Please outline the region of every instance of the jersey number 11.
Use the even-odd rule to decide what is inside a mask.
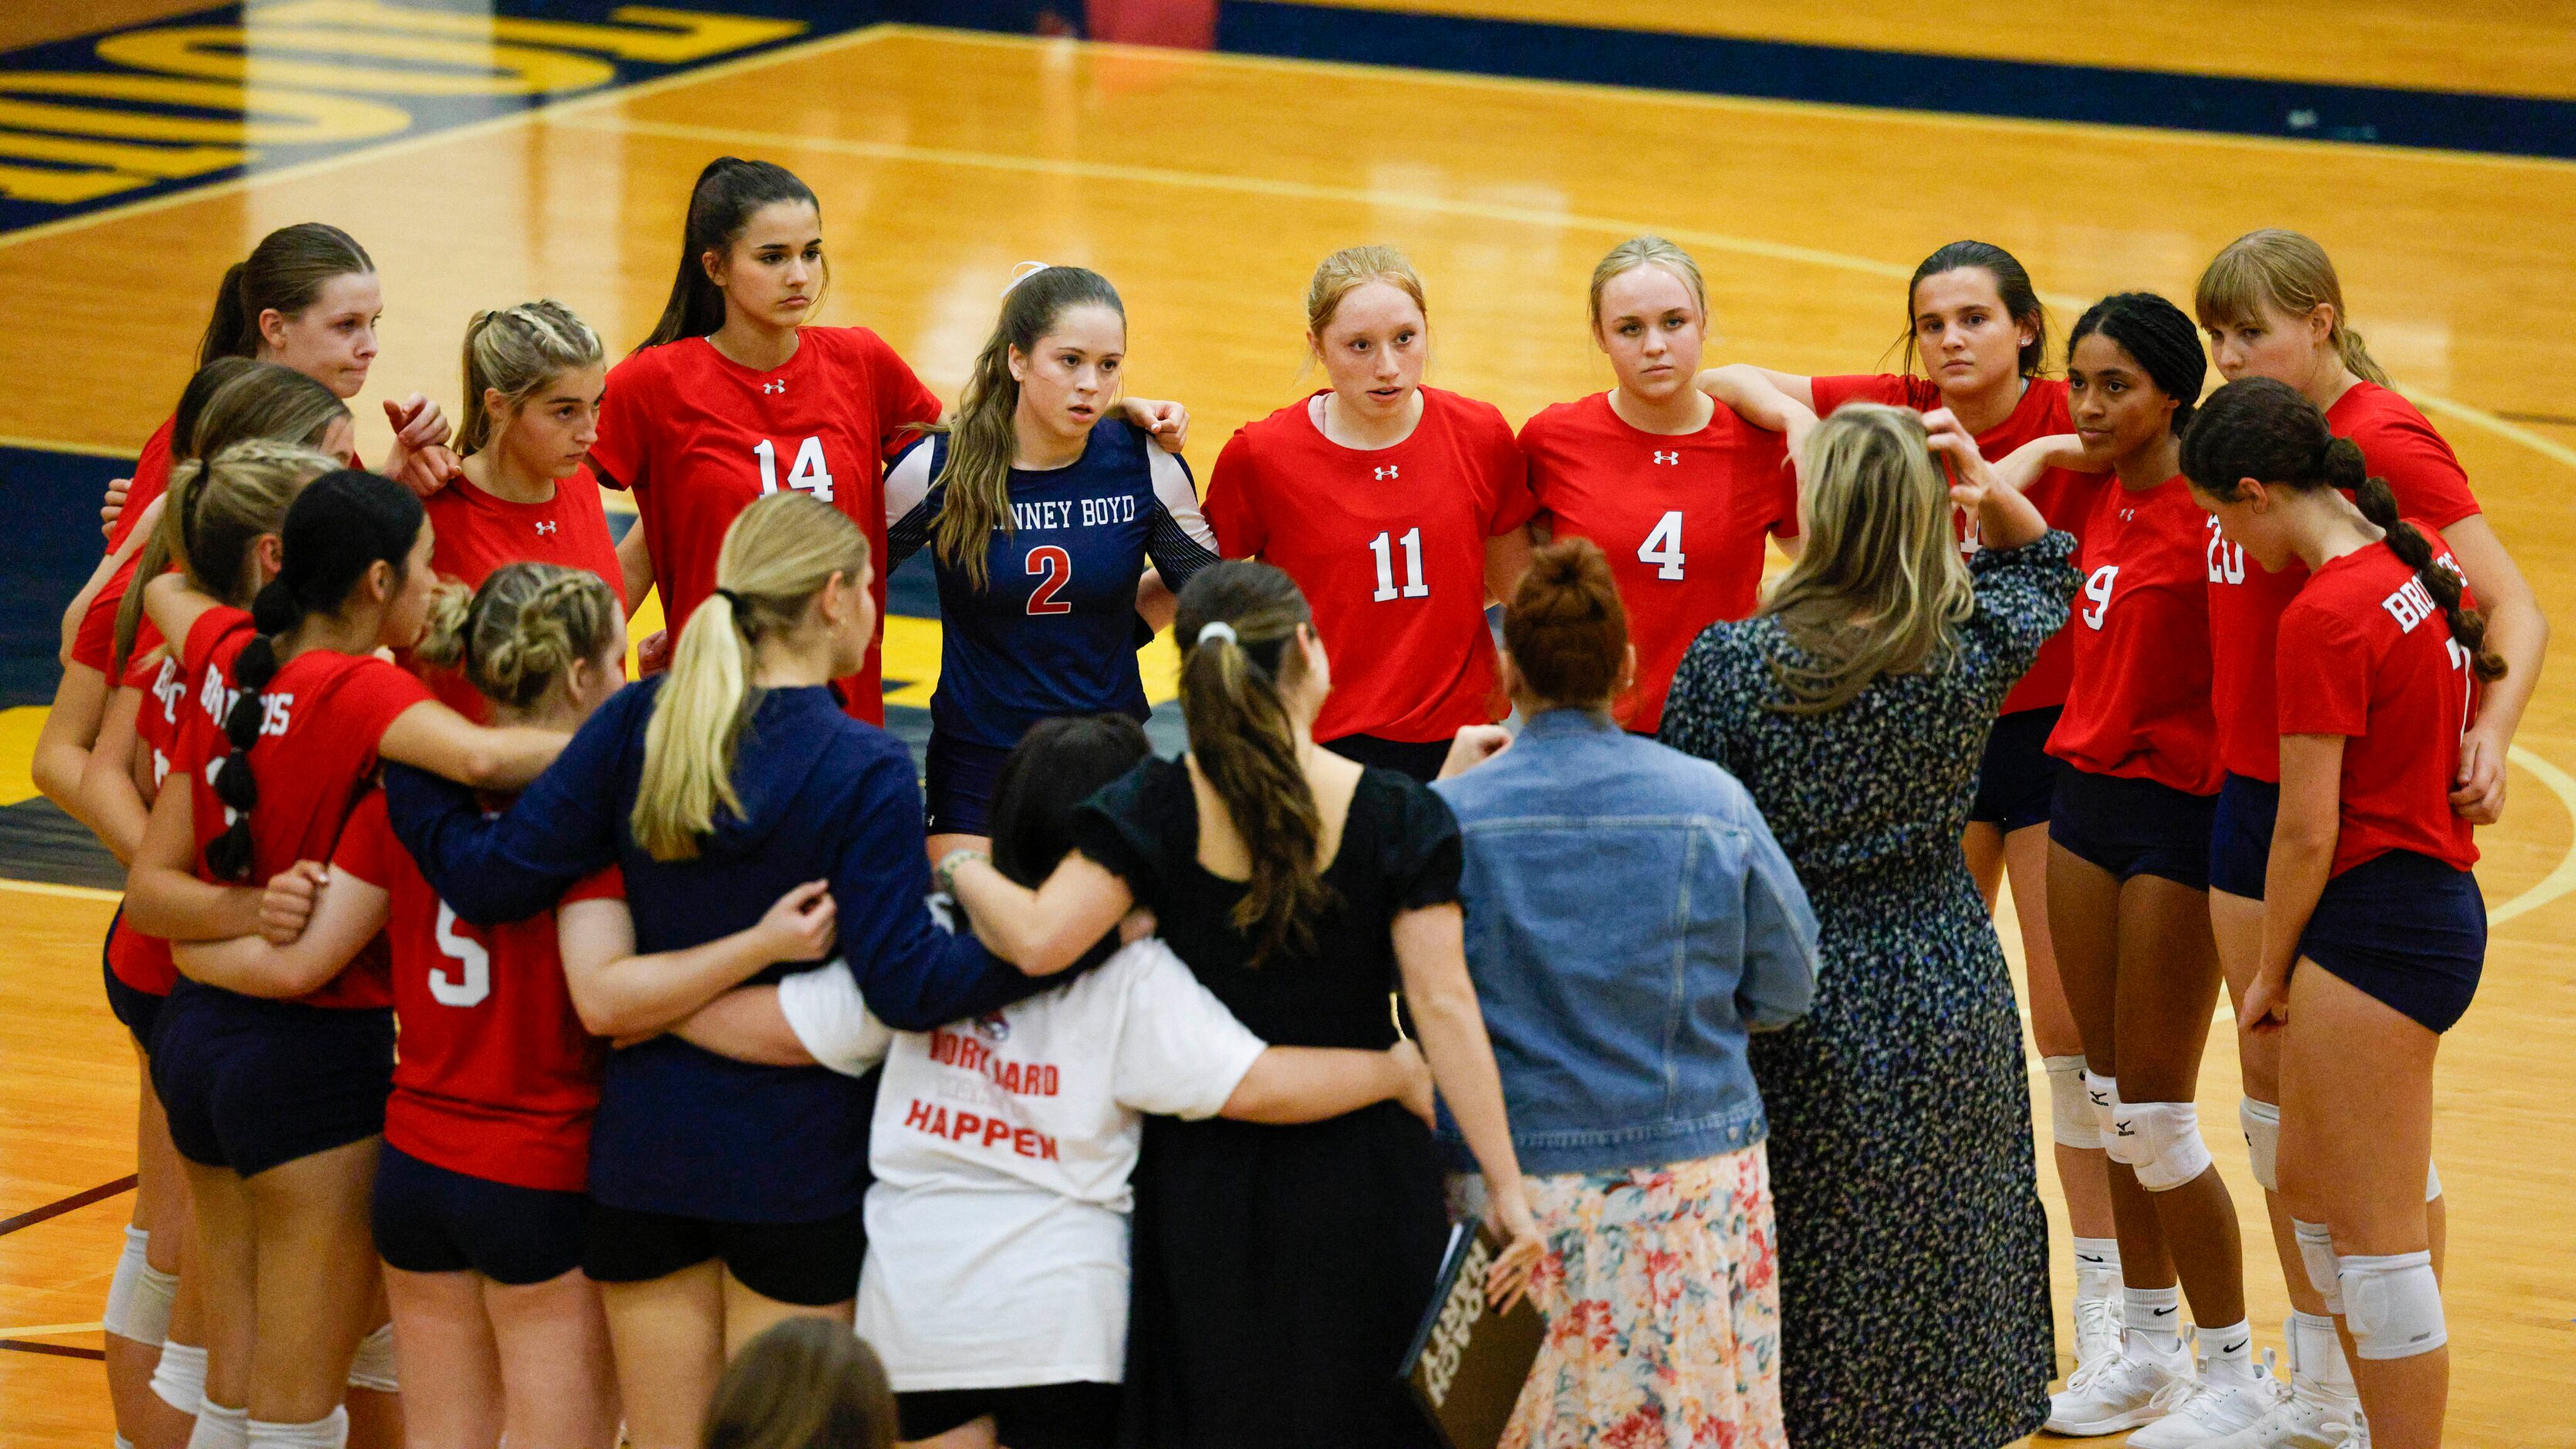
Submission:
[[[1393,564],[1393,551],[1390,546],[1391,531],[1383,531],[1372,540],[1369,546],[1375,559],[1377,586],[1371,598],[1379,603],[1399,598],[1425,598],[1430,591],[1423,577],[1419,526],[1407,531],[1399,541],[1405,557],[1408,581],[1399,592],[1395,582]]]

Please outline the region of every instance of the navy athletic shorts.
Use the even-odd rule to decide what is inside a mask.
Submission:
[[[2300,953],[2341,979],[2438,1034],[2447,1031],[2467,1009],[2480,979],[2487,938],[2487,913],[2473,874],[2416,852],[2390,850],[2329,879],[2300,942]]]
[[[2060,761],[2045,752],[2045,744],[2064,709],[2060,705],[2005,713],[1995,721],[1984,748],[1969,821],[1997,825],[2005,834],[2050,822]]]
[[[2278,812],[2280,785],[2230,773],[2225,777],[2213,815],[2209,870],[2209,888],[2252,900],[2264,899],[2269,856]]]
[[[1121,1385],[1092,1382],[1069,1382],[1040,1385],[910,1392],[896,1395],[902,1440],[923,1441],[991,1414],[997,1421],[997,1441],[1014,1449],[1105,1449],[1115,1441]]]
[[[797,1306],[820,1307],[854,1299],[866,1244],[863,1207],[820,1222],[793,1224],[742,1224],[615,1207],[592,1201],[581,1263],[590,1277],[604,1283],[651,1281],[708,1260],[720,1259],[735,1279],[760,1296]]]
[[[2068,766],[2059,771],[2050,823],[2051,840],[2124,882],[2138,875],[2159,876],[2201,891],[2207,889],[2212,817],[2216,796],[2194,796],[2152,780],[2102,775]]]
[[[163,1005],[155,1031],[152,1071],[176,1148],[193,1162],[227,1168],[246,1178],[288,1162],[381,1134],[394,1062],[394,1027],[390,1008],[334,1009],[250,997],[182,980]]]
[[[995,787],[1003,765],[1011,753],[1009,749],[961,741],[934,729],[925,753],[926,834],[990,835],[989,820]]]
[[[589,1200],[586,1193],[542,1190],[499,1183],[425,1162],[387,1143],[381,1152],[372,1205],[373,1235],[379,1254],[390,1267],[414,1273],[475,1272],[497,1283],[515,1286],[547,1282],[581,1265]]]
[[[122,981],[109,963],[109,947],[102,945],[102,964],[106,997],[115,1018],[128,1029],[147,1057],[151,1054],[159,1015],[168,997],[139,990]],[[112,924],[108,939],[112,942],[116,930],[121,929],[121,910],[118,920]]]

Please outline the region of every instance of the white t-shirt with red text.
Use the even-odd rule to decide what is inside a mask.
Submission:
[[[839,963],[782,980],[778,1002],[795,1035],[821,1064],[852,1076],[884,1064],[869,1153],[876,1180],[865,1201],[868,1244],[856,1308],[856,1330],[877,1352],[898,1392],[1121,1380],[1128,1318],[1130,1177],[1138,1157],[1145,1112],[1197,1119],[1216,1115],[1265,1048],[1161,941],[1132,943],[1088,975],[1000,1010],[923,1033],[893,1033],[868,1014],[847,965]]]

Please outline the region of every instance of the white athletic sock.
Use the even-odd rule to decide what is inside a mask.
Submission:
[[[120,1432],[113,1435],[113,1443],[114,1449],[134,1449],[132,1442]]]
[[[2196,1339],[2204,1370],[2214,1366],[2231,1378],[2251,1378],[2253,1371],[2250,1322],[2241,1320],[2233,1325],[2196,1327]]]
[[[322,1420],[294,1424],[252,1420],[248,1422],[248,1449],[346,1449],[348,1434],[348,1419],[345,1407],[338,1407]]]
[[[2128,1349],[2134,1354],[2143,1350],[2162,1360],[2169,1361],[2183,1356],[2179,1287],[2141,1288],[2131,1286],[2124,1289],[2124,1319]]]
[[[206,1401],[199,1407],[187,1449],[248,1449],[247,1412],[245,1408],[227,1408]]]
[[[2285,1327],[2290,1343],[2294,1371],[2293,1390],[2344,1404],[2357,1403],[2357,1392],[2332,1316],[2293,1312]]]
[[[204,1346],[184,1344],[173,1340],[164,1342],[160,1359],[150,1382],[153,1392],[173,1409],[184,1414],[194,1415],[200,1412],[207,1369],[207,1350]]]
[[[2079,1236],[2072,1239],[2076,1268],[2076,1298],[2085,1301],[2107,1299],[2119,1292],[2121,1260],[2116,1238],[2088,1238]]]

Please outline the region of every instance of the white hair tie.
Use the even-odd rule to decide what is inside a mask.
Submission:
[[[999,295],[1007,298],[1008,293],[1022,282],[1042,271],[1050,269],[1052,264],[1039,261],[1022,261],[1015,266],[1011,280]]]
[[[1197,636],[1196,643],[1203,645],[1211,639],[1221,639],[1228,643],[1240,644],[1235,628],[1223,621],[1211,621],[1203,625]]]

